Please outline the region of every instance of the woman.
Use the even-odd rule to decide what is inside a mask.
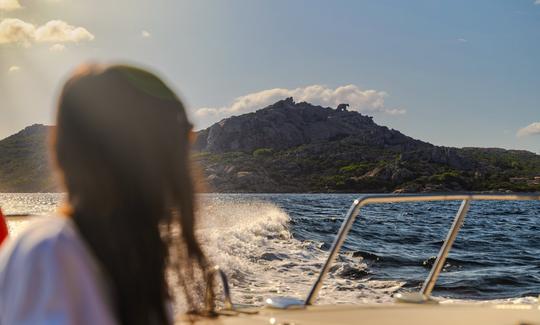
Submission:
[[[182,288],[186,307],[192,312],[207,313],[213,310],[213,294],[209,265],[195,234],[194,198],[189,153],[191,127],[181,101],[159,78],[148,72],[133,67],[88,65],[80,68],[66,83],[60,98],[55,131],[52,137],[52,156],[67,194],[66,206],[59,215],[36,222],[15,240],[6,244],[0,252],[0,324],[168,324],[172,322],[169,305],[174,300],[173,289]]]

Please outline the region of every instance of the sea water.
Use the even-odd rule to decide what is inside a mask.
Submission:
[[[347,210],[357,195],[341,194],[204,194],[199,197],[199,235],[211,260],[222,267],[229,276],[235,303],[260,305],[265,297],[280,295],[304,298],[315,280]],[[345,244],[320,293],[319,303],[345,303],[388,302],[396,292],[418,290],[426,277],[459,207],[459,202],[436,202],[370,205],[364,208],[354,225]],[[522,202],[473,202],[468,215],[455,243],[433,293],[446,300],[534,302],[540,293],[540,201]],[[0,194],[0,205],[6,214],[28,213],[41,215],[53,213],[63,198],[62,194]],[[17,236],[32,218],[10,221],[9,226],[13,236]]]

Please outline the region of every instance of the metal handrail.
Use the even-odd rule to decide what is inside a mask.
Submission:
[[[216,265],[211,270],[213,273],[218,275],[221,281],[223,289],[223,301],[225,310],[234,310],[234,305],[232,301],[231,293],[229,284],[228,279],[225,273],[220,267]]]
[[[4,217],[7,218],[16,218],[29,217],[33,215],[26,213],[19,213],[17,214],[5,214]]]
[[[471,201],[525,201],[540,200],[540,193],[535,193],[531,194],[384,194],[366,195],[355,200],[348,211],[330,250],[329,255],[320,272],[315,282],[311,288],[304,302],[305,305],[312,305],[316,299],[324,281],[354,222],[362,207],[369,204],[382,203],[428,202],[429,201],[457,201],[461,199],[462,203],[434,264],[421,289],[421,294],[425,297],[429,297],[434,287],[454,241],[468,211]]]

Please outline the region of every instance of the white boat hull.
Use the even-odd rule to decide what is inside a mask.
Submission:
[[[239,314],[227,316],[221,316],[215,319],[201,319],[195,320],[195,324],[215,325],[219,324],[226,325],[255,325],[259,324],[272,325],[323,325],[334,324],[347,325],[351,324],[398,325],[476,325],[484,324],[495,325],[540,325],[540,305],[492,304],[445,304],[441,305],[435,304],[380,304],[376,305],[331,305],[311,306],[304,309],[288,310],[280,310],[265,308],[258,310],[256,314]],[[179,320],[180,324],[188,323],[187,319]]]

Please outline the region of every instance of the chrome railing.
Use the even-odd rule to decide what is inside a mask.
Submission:
[[[540,200],[540,194],[536,193],[534,194],[427,194],[394,194],[366,195],[355,200],[348,211],[330,250],[329,255],[309,293],[304,302],[304,305],[312,305],[316,300],[323,283],[343,244],[354,222],[362,207],[370,204],[387,203],[421,202],[434,201],[462,201],[461,205],[455,217],[454,221],[440,250],[436,260],[420,291],[420,300],[414,298],[414,302],[428,301],[432,291],[444,265],[449,252],[456,237],[463,223],[469,208],[471,201],[511,201]],[[408,299],[402,299],[402,301],[408,301]]]
[[[32,214],[24,213],[20,213],[16,214],[6,214],[4,215],[8,220],[11,219],[27,217],[30,217],[31,215]]]
[[[229,282],[227,277],[224,271],[218,266],[214,266],[211,270],[211,272],[218,275],[221,281],[223,290],[223,300],[224,308],[227,310],[231,310],[235,309],[233,304],[232,299]]]

